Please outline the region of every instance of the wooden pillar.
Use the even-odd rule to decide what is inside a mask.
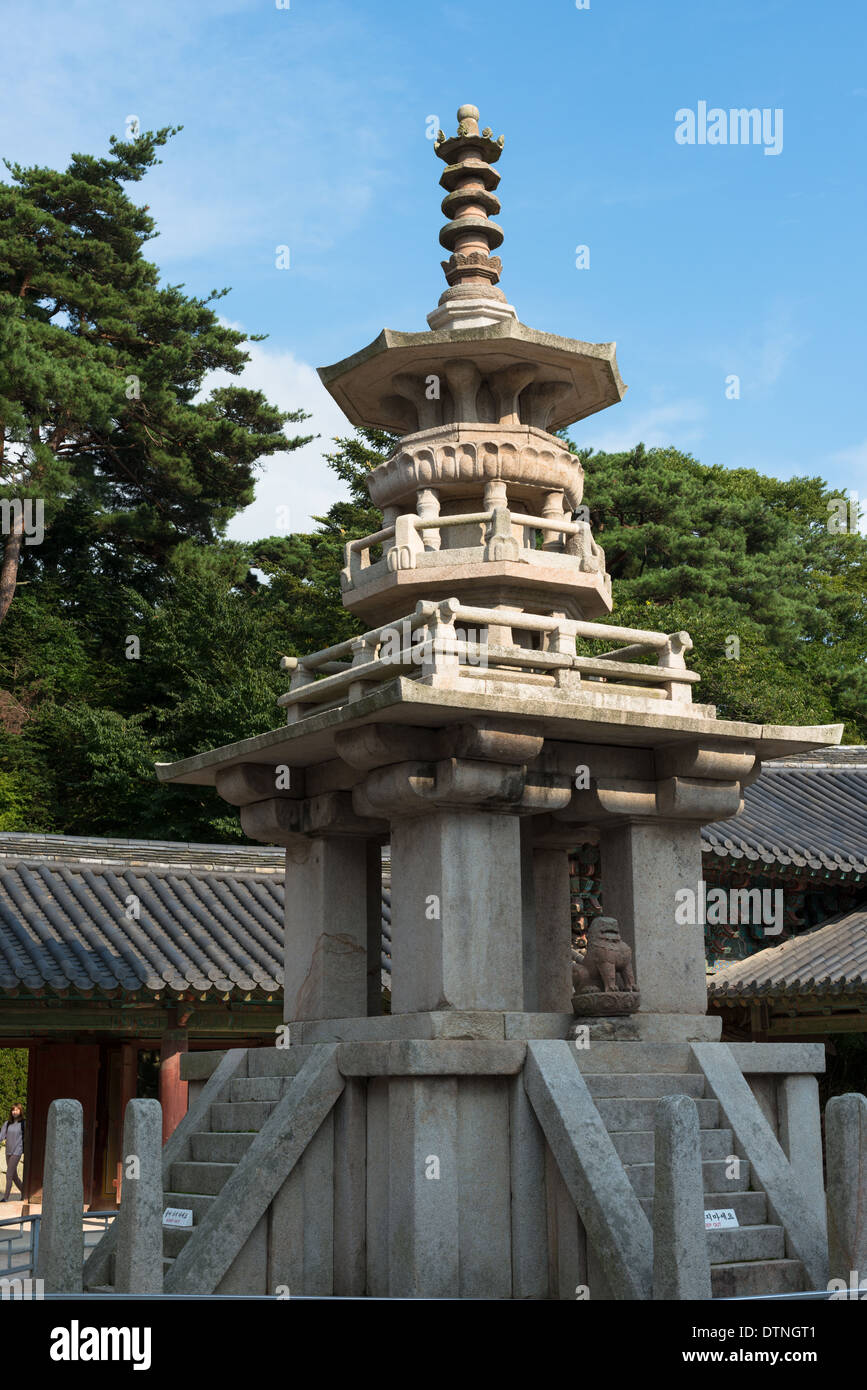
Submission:
[[[188,1104],[188,1083],[180,1078],[180,1058],[188,1049],[188,1033],[185,1027],[170,1027],[162,1035],[160,1043],[160,1071],[159,1096],[163,1112],[163,1143],[167,1142],[172,1133],[186,1113]]]

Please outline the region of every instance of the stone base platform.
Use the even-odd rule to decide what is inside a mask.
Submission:
[[[165,1201],[195,1210],[192,1230],[166,1233],[166,1291],[347,1296],[498,1299],[576,1299],[650,1299],[653,1279],[654,1122],[659,1096],[692,1096],[700,1114],[705,1204],[735,1206],[744,1230],[707,1237],[715,1292],[815,1287],[821,1271],[823,1204],[817,1073],[824,1067],[823,1049],[811,1044],[723,1044],[706,1038],[720,1029],[717,1019],[649,1016],[591,1021],[589,1037],[567,1038],[577,1021],[563,1014],[441,1012],[291,1024],[291,1045],[185,1055],[181,1073],[190,1083],[190,1110],[167,1148],[164,1164]]]

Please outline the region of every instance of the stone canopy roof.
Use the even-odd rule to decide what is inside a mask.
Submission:
[[[746,1003],[757,1000],[789,1000],[819,997],[826,999],[836,996],[867,995],[867,904],[834,918],[818,927],[798,935],[779,945],[763,949],[743,960],[721,968],[709,982],[709,998],[722,1003]]]

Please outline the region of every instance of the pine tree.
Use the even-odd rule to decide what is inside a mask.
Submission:
[[[179,129],[166,128],[123,142],[112,136],[107,157],[74,154],[65,172],[7,163],[12,182],[0,184],[0,489],[4,546],[0,577],[0,623],[5,619],[14,595],[21,562],[60,573],[76,567],[91,586],[122,581],[154,586],[173,549],[186,539],[208,544],[220,537],[230,516],[253,499],[254,466],[259,458],[306,443],[311,436],[286,439],[282,426],[308,418],[303,411],[280,412],[260,392],[233,385],[212,390],[205,400],[197,400],[207,374],[220,368],[236,376],[248,360],[244,342],[260,340],[223,325],[211,305],[228,291],[214,291],[205,299],[186,296],[181,285],[160,285],[158,270],[142,253],[157,231],[148,211],[132,202],[123,185],[138,182],[158,160],[156,151]]]

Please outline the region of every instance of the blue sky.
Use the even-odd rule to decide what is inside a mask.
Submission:
[[[502,160],[503,288],[523,323],[590,342],[616,340],[627,399],[573,429],[575,441],[602,448],[673,443],[708,463],[753,467],[783,478],[807,472],[867,498],[867,413],[865,409],[865,148],[867,144],[867,8],[858,0],[728,0],[594,0],[580,11],[573,0],[498,0],[492,5],[405,0],[271,0],[42,0],[38,6],[3,6],[7,51],[25,56],[6,66],[0,98],[0,155],[22,162],[63,166],[72,151],[100,152],[133,114],[144,128],[184,125],[134,197],[149,204],[162,233],[148,248],[167,280],[199,295],[229,284],[233,293],[219,306],[231,322],[270,337],[255,349],[247,378],[285,408],[306,407],[322,437],[304,451],[268,461],[253,506],[233,522],[230,535],[246,537],[305,527],[341,493],[321,458],[331,436],[350,429],[315,377],[315,367],[338,360],[372,340],[383,326],[421,331],[442,290],[438,162],[425,133],[430,115],[453,134],[457,105],[470,101],[506,143]],[[782,109],[783,150],[767,156],[761,145],[681,145],[675,139],[676,111],[707,107]],[[577,245],[590,246],[590,269],[575,268]],[[279,245],[290,246],[291,269],[275,267]],[[726,378],[740,377],[740,399],[726,399]]]

